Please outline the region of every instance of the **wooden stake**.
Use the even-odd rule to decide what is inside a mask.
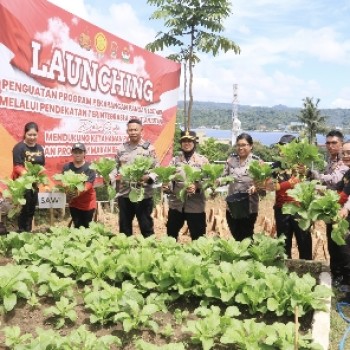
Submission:
[[[110,212],[113,213],[114,213],[114,199],[113,199],[109,201],[110,207]]]
[[[294,346],[294,350],[298,350],[298,344],[299,332],[299,328],[298,311],[298,306],[296,306],[295,309],[295,331]]]
[[[322,241],[323,245],[323,249],[325,260],[327,260],[327,253],[325,243],[323,239]]]
[[[215,233],[216,231],[221,238],[223,234],[222,225],[222,216],[220,215],[215,215],[214,217],[215,225],[216,223],[215,228]]]
[[[52,206],[49,210],[50,214],[50,226],[53,226],[54,224],[54,212]]]
[[[208,219],[209,224],[211,221],[212,223],[212,221],[214,217],[214,213],[215,215],[214,210],[214,208],[211,208],[209,212]]]
[[[94,222],[100,221],[102,219],[103,223],[104,222],[104,218],[102,206],[101,202],[98,201],[97,204],[93,219]]]
[[[162,207],[162,214],[164,219],[167,219],[168,217],[168,210],[165,204],[163,204]]]
[[[319,237],[315,245],[314,251],[312,256],[312,260],[316,260],[315,259],[317,255],[318,250],[322,242],[322,241]]]

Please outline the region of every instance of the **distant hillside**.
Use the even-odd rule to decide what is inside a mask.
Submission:
[[[278,105],[273,107],[257,107],[245,105],[238,105],[238,117],[242,123],[242,129],[249,130],[284,130],[286,126],[293,122],[299,122],[297,117],[300,112],[300,108],[293,108],[282,105]],[[228,103],[200,102],[194,102],[192,115],[191,128],[197,128],[201,126],[208,127],[218,127],[221,129],[231,129],[232,122],[232,104]],[[331,128],[339,127],[343,129],[349,129],[350,113],[350,109],[321,109],[321,112],[326,118],[327,125]],[[178,119],[181,124],[182,122],[183,111],[182,113],[183,102],[178,103]]]

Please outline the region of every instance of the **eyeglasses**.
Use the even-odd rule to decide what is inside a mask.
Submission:
[[[339,141],[328,141],[327,140],[326,145],[335,145],[339,143]]]
[[[249,146],[249,144],[247,143],[243,144],[236,144],[236,147],[239,148],[243,148]]]

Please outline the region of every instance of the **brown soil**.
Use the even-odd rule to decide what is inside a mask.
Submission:
[[[232,237],[227,225],[225,216],[226,204],[222,197],[217,197],[207,202],[206,208],[207,216],[207,237],[217,236],[224,238]],[[255,233],[264,233],[272,237],[276,237],[276,232],[273,209],[274,198],[269,196],[261,200],[259,210],[259,215],[255,227]],[[313,260],[317,260],[328,264],[329,258],[327,248],[327,242],[324,223],[320,221],[316,223],[313,238]],[[167,210],[166,204],[162,205],[158,204],[154,211],[154,221],[156,236],[160,237],[165,234],[166,230]],[[115,213],[111,213],[110,207],[108,203],[101,203],[99,210],[98,220],[114,230],[118,227],[118,215]],[[180,232],[178,240],[182,243],[190,242],[191,238],[186,224]],[[293,244],[292,255],[294,259],[299,259],[296,241],[293,239]],[[134,234],[140,234],[136,219],[134,222]],[[113,211],[118,210],[115,207]]]
[[[36,327],[48,329],[53,328],[53,320],[43,316],[43,310],[53,303],[53,300],[41,299],[39,308],[32,308],[21,299],[15,309],[0,318],[1,327],[17,325],[21,328],[22,334],[27,333],[35,334]],[[131,332],[127,336],[117,325],[108,325],[103,327],[89,326],[89,316],[83,307],[82,300],[76,309],[78,314],[78,320],[75,325],[67,323],[59,332],[64,335],[79,325],[86,324],[88,329],[95,332],[99,336],[107,334],[117,335],[121,338],[124,344],[131,343],[136,333]],[[217,198],[208,202],[207,209],[208,224],[207,231],[207,236],[218,236],[225,238],[230,236],[225,220],[225,201],[221,198]],[[264,232],[269,235],[275,236],[272,206],[274,200],[268,197],[261,201],[260,210],[255,232]],[[40,210],[36,218],[35,231],[46,231],[50,225],[52,218],[55,226],[68,225],[69,221],[68,213],[63,214],[56,210],[51,217],[47,211]],[[314,250],[314,259],[324,263],[328,262],[324,225],[318,222],[317,227],[318,234],[313,236]],[[116,209],[114,207],[112,213],[108,203],[100,203],[97,220],[113,230],[117,229],[118,223]],[[158,322],[164,326],[170,323],[174,330],[170,342],[181,342],[183,335],[180,325],[176,324],[172,313],[158,315]],[[161,236],[165,234],[166,214],[166,209],[158,204],[154,212],[156,236]],[[136,334],[147,341],[160,345],[168,343],[169,339],[160,333],[156,334],[147,330],[142,330]],[[192,310],[199,305],[199,300],[184,300],[179,304],[173,304],[172,309],[178,308]],[[180,242],[185,243],[191,240],[186,227],[184,227],[179,238]],[[0,257],[0,265],[5,265],[12,262],[10,258]],[[9,230],[15,229],[13,222],[7,220],[6,225]],[[298,258],[297,248],[294,244],[293,257]],[[122,349],[130,350],[134,349],[134,345],[126,345]],[[309,326],[311,320],[310,315],[303,319]],[[2,332],[0,332],[0,344],[4,341]],[[191,349],[195,350],[202,348],[191,345]],[[135,234],[138,234],[138,228],[135,221]],[[7,349],[4,345],[0,346],[0,350]],[[223,349],[221,346],[215,349]]]

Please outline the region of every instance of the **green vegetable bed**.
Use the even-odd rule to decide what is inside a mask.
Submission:
[[[328,289],[318,285],[316,280],[310,273],[299,275],[288,270],[284,258],[283,241],[256,234],[254,242],[202,238],[188,245],[181,245],[168,237],[158,240],[153,238],[127,237],[121,234],[115,235],[100,224],[93,224],[90,229],[52,228],[50,233],[42,234],[12,233],[0,238],[0,252],[4,261],[0,269],[0,306],[2,313],[0,332],[0,343],[6,344],[11,349],[191,349],[293,349],[295,337],[294,313],[296,309],[302,325],[298,335],[298,349],[321,349],[318,345],[312,342],[309,331],[310,322],[313,312],[324,308],[324,301],[330,294]]]

